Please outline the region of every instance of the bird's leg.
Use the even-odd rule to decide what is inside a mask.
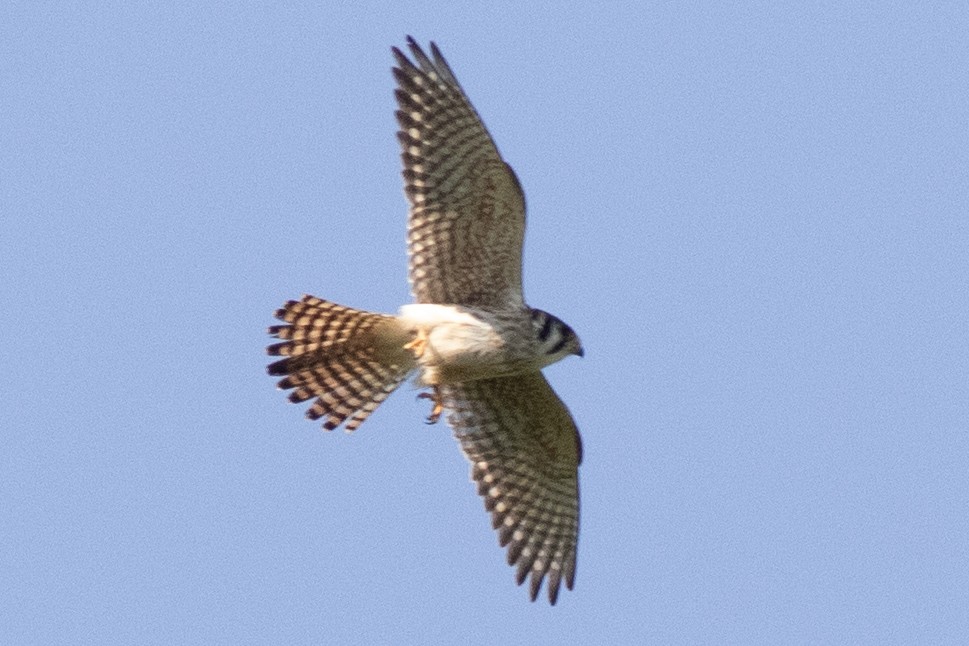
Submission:
[[[421,392],[417,397],[421,399],[430,399],[434,403],[431,412],[426,421],[429,424],[434,424],[438,422],[443,410],[443,402],[440,391],[439,386],[433,384],[431,393],[425,392]],[[420,359],[426,350],[428,343],[428,336],[425,328],[419,327],[413,339],[405,344],[403,348],[412,352],[415,359]]]
[[[428,424],[434,424],[438,422],[443,410],[443,403],[439,386],[435,385],[432,388],[433,393],[421,392],[418,396],[418,398],[425,399],[429,399],[433,401],[433,405],[431,413],[425,422]]]
[[[420,360],[427,346],[428,337],[424,328],[418,328],[417,332],[414,338],[403,346],[404,350],[411,350],[415,358]]]

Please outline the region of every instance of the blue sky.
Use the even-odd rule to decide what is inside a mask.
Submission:
[[[499,2],[472,9],[435,3],[330,5],[278,3],[7,3],[0,10],[0,406],[0,642],[12,644],[843,643],[955,643],[969,634],[969,120],[965,88],[969,51],[969,11],[959,3],[599,3],[570,8]],[[264,352],[273,309],[305,292],[357,307],[392,312],[409,300],[390,49],[407,35],[438,42],[525,188],[529,207],[524,280],[528,302],[566,320],[581,336],[587,353],[546,370],[584,434],[582,526],[576,587],[551,608],[517,588],[448,428],[421,423],[428,407],[405,385],[354,435],[323,432],[275,390]]]

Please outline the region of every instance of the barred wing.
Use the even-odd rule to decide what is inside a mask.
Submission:
[[[472,466],[471,474],[488,510],[502,546],[508,546],[508,563],[517,566],[517,582],[521,585],[531,572],[530,595],[534,601],[546,575],[549,601],[555,604],[562,578],[570,590],[574,583],[579,520],[578,465],[581,459],[580,437],[569,412],[540,372],[526,374],[441,386],[445,407],[450,410],[448,421]]]
[[[436,45],[431,44],[432,59],[410,37],[407,42],[416,65],[397,48],[392,49],[398,63],[393,71],[397,81],[398,120],[406,194],[411,205],[408,228],[409,276],[415,300],[420,303],[460,304],[496,309],[517,309],[522,307],[522,251],[525,215],[524,197],[514,172],[502,159],[492,139]]]

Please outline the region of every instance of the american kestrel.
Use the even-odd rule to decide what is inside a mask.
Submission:
[[[579,517],[578,470],[582,452],[579,434],[571,415],[543,376],[541,369],[570,355],[583,355],[582,345],[572,329],[558,318],[524,304],[521,275],[526,202],[520,186],[435,43],[429,58],[411,37],[407,39],[413,61],[394,47],[397,109],[405,191],[410,205],[408,227],[409,277],[415,303],[402,306],[397,316],[355,310],[311,296],[287,303],[274,315],[287,324],[269,327],[269,333],[283,341],[268,347],[268,354],[284,357],[267,367],[294,403],[316,399],[305,414],[311,419],[323,419],[323,428],[355,430],[409,375],[432,392],[420,395],[432,400],[431,424],[446,410],[448,422],[471,465],[471,473],[511,565],[516,565],[519,585],[530,575],[530,596],[534,602],[546,577],[549,601],[555,604],[562,580],[570,590],[574,584]]]

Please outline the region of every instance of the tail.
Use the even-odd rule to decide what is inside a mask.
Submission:
[[[347,308],[312,296],[304,295],[301,301],[290,301],[273,315],[289,324],[273,326],[268,329],[269,334],[285,341],[267,347],[268,355],[287,357],[268,365],[268,374],[276,376],[286,375],[278,383],[279,389],[294,389],[289,395],[289,401],[296,403],[317,398],[305,414],[312,420],[323,418],[323,429],[332,430],[345,423],[347,432],[354,430],[393,392],[415,367],[414,355],[403,347],[410,339],[411,334],[394,317]]]

